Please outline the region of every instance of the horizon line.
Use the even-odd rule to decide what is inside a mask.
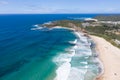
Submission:
[[[11,14],[9,15],[16,14],[120,14],[120,13],[0,13],[0,15],[8,15]]]

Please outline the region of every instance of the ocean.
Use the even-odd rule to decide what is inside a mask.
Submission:
[[[94,42],[90,39],[84,36],[82,33],[74,32],[70,30],[62,28],[50,28],[52,29],[44,28],[40,28],[36,27],[36,24],[43,24],[52,21],[59,20],[63,20],[67,19],[72,20],[81,20],[85,18],[91,18],[99,14],[8,14],[2,15],[1,13],[0,18],[0,80],[94,80],[101,70],[98,58],[96,56],[95,46]]]

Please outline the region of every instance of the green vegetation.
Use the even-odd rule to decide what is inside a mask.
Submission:
[[[114,15],[100,15],[95,17],[95,19],[98,19],[100,21],[120,21],[120,15],[116,15],[118,14]]]
[[[105,24],[101,23],[101,26],[91,26],[83,27],[82,24],[83,22],[76,20],[61,20],[59,21],[54,21],[50,24],[43,24],[43,26],[52,27],[59,26],[64,27],[73,28],[79,31],[81,30],[88,33],[89,34],[98,36],[102,37],[108,41],[115,46],[116,46],[120,48],[120,45],[119,45],[115,43],[115,39],[116,39],[120,41],[120,31],[117,30],[120,30],[120,25],[112,25],[112,26],[109,24]],[[94,23],[89,23],[92,24]]]
[[[81,21],[75,20],[62,20],[58,21],[54,21],[50,24],[43,24],[43,26],[52,27],[56,26],[60,26],[72,28],[75,26],[77,27],[81,26]]]
[[[114,33],[110,32],[106,32],[106,30],[112,31],[110,30],[116,29],[114,27],[110,27],[106,26],[102,25],[104,26],[89,27],[86,27],[85,29],[89,34],[94,35],[101,37],[102,37],[108,41],[115,46],[120,48],[120,45],[117,45],[114,41],[114,39],[120,40],[120,35],[118,35]]]

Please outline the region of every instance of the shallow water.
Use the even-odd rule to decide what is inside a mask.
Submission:
[[[74,35],[75,33],[77,38],[75,39],[77,40],[75,44],[77,44],[72,48],[68,50],[72,52],[73,53],[68,52],[63,54],[64,53],[60,54],[58,55],[60,56],[57,56],[56,62],[58,65],[59,66],[56,72],[57,74],[57,75],[56,79],[59,80],[94,80],[99,74],[100,73],[99,68],[101,68],[99,61],[99,59],[92,54],[96,54],[95,51],[94,52],[92,48],[91,50],[91,46],[92,42],[91,39],[88,38],[84,36],[82,36],[83,34],[79,32],[75,32]]]
[[[31,15],[0,15],[0,80],[55,80],[53,79],[62,80],[92,80],[98,73],[98,65],[96,65],[95,58],[92,54],[88,39],[81,34],[83,33],[75,33],[69,30],[65,29],[58,29],[39,28],[35,26],[34,25],[34,24],[43,23],[49,21],[65,19],[69,19],[69,17],[81,17],[82,15]],[[85,15],[89,17],[94,15]],[[93,67],[95,68],[93,70],[92,66]],[[76,45],[73,44],[76,43]],[[83,17],[85,16],[84,14]]]

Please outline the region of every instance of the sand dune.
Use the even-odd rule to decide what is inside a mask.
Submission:
[[[116,47],[115,47],[104,39],[99,37],[93,36],[90,37],[95,41],[95,42],[97,46],[98,47],[96,47],[99,52],[99,57],[101,60],[103,64],[104,68],[104,74],[99,78],[96,80],[120,80],[120,49],[119,49]]]

